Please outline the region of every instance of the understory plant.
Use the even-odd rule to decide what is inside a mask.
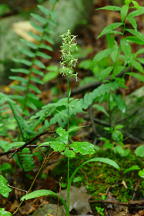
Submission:
[[[144,38],[142,33],[138,29],[135,17],[144,14],[144,7],[139,6],[136,1],[126,1],[122,7],[108,6],[101,8],[101,10],[111,10],[120,13],[120,21],[109,25],[105,27],[98,37],[106,36],[107,48],[96,54],[93,59],[87,60],[80,63],[79,67],[90,70],[94,74],[94,78],[97,81],[95,90],[84,94],[83,98],[77,99],[71,96],[72,89],[71,86],[71,80],[77,82],[78,76],[76,69],[78,61],[75,55],[77,50],[76,37],[68,30],[62,37],[60,71],[66,81],[67,88],[67,95],[65,97],[44,105],[40,100],[41,87],[43,75],[46,71],[46,67],[43,62],[43,59],[49,61],[52,50],[53,39],[51,37],[53,30],[55,16],[53,11],[41,6],[39,8],[43,15],[31,14],[38,22],[32,24],[38,33],[30,33],[35,42],[23,41],[30,49],[23,50],[26,58],[16,60],[22,67],[12,70],[19,75],[10,77],[15,81],[12,86],[15,95],[0,94],[0,106],[1,104],[0,117],[1,121],[0,126],[0,133],[3,138],[0,142],[1,151],[0,156],[11,154],[15,160],[17,165],[26,173],[33,170],[35,166],[34,156],[43,161],[41,166],[27,193],[21,199],[21,201],[27,200],[41,196],[50,196],[58,198],[65,207],[66,216],[70,216],[70,188],[74,178],[80,168],[90,163],[101,162],[110,165],[119,170],[118,164],[109,158],[97,157],[93,156],[97,149],[95,145],[87,141],[73,141],[73,132],[78,131],[82,128],[76,125],[72,126],[72,119],[76,119],[78,113],[86,114],[89,109],[99,111],[104,114],[104,121],[101,121],[92,116],[93,126],[94,132],[97,125],[101,125],[103,135],[95,138],[99,141],[103,143],[103,147],[107,149],[111,149],[122,156],[127,156],[129,152],[124,147],[124,131],[125,125],[120,123],[118,118],[114,118],[114,114],[118,111],[120,116],[124,117],[127,109],[125,101],[121,95],[120,90],[126,87],[126,81],[127,77],[134,77],[142,82],[144,81],[143,70],[143,56],[144,49],[140,47],[144,44]],[[36,179],[49,159],[49,157],[53,152],[57,152],[67,158],[67,196],[65,201],[58,193],[53,191],[44,189],[31,192]],[[91,158],[85,161],[76,168],[70,176],[70,163],[72,158],[76,158],[77,155],[87,155]],[[0,194],[7,198],[12,189],[10,187],[4,175],[0,175]],[[134,44],[137,44],[138,49],[134,50]],[[32,144],[36,147],[34,152],[32,149]],[[39,140],[43,135],[43,141]],[[16,133],[10,133],[12,131]]]

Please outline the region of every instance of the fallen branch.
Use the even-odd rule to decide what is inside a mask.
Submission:
[[[51,131],[45,131],[37,135],[30,140],[28,141],[24,144],[18,148],[9,150],[10,151],[0,153],[0,157],[6,155],[13,154],[13,155],[18,152],[21,151],[26,147],[34,142],[42,136],[46,134],[52,134],[55,132]]]
[[[120,202],[116,200],[110,200],[112,201],[108,200],[90,200],[90,203],[97,203],[108,204],[121,205],[125,206],[134,205],[144,205],[144,200],[131,200],[128,202]]]

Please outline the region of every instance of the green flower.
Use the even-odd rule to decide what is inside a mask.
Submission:
[[[69,31],[68,29],[67,33],[64,34],[60,37],[62,37],[61,54],[62,54],[61,57],[61,64],[62,68],[61,69],[61,73],[65,76],[69,78],[71,77],[75,77],[77,80],[77,73],[74,72],[74,69],[77,63],[77,59],[74,56],[74,55],[77,50],[77,45],[75,41],[76,37],[76,36],[71,35],[70,29]]]

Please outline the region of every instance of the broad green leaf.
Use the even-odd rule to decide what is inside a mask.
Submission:
[[[127,15],[129,8],[129,6],[128,5],[124,5],[121,9],[120,13],[121,11],[121,19],[123,23]]]
[[[127,74],[131,75],[130,76],[134,77],[139,80],[143,82],[144,82],[144,75],[137,73],[131,72]]]
[[[137,147],[135,151],[136,156],[140,157],[144,157],[144,145],[140,145],[142,146]]]
[[[75,153],[80,153],[81,155],[94,154],[95,152],[95,150],[94,145],[88,142],[74,142],[70,145],[70,149],[71,147]]]
[[[113,33],[113,29],[114,30],[123,25],[123,23],[119,22],[115,23],[110,24],[104,28],[102,32],[99,34],[98,38],[99,38],[104,35],[106,34]]]
[[[129,172],[139,170],[141,168],[137,165],[134,165],[124,170],[124,172],[125,174]]]
[[[138,174],[141,178],[144,178],[144,169],[143,169],[139,171]]]
[[[58,195],[54,192],[50,190],[46,190],[42,189],[41,190],[37,190],[27,194],[21,197],[21,201],[32,199],[43,196],[50,196],[57,197]]]
[[[69,149],[70,148],[66,148],[63,154],[64,155],[69,158],[74,158],[76,155],[74,151]]]
[[[6,178],[1,175],[0,176],[0,193],[3,197],[8,198],[10,192],[12,191],[11,188],[8,187],[8,182]]]
[[[98,10],[106,10],[119,11],[121,10],[121,7],[109,5],[109,6],[102,7],[97,9]]]
[[[56,133],[59,135],[58,140],[59,138],[63,143],[67,144],[68,143],[68,139],[69,135],[68,131],[67,131],[64,129],[60,127],[58,129],[57,127]],[[60,138],[61,138],[62,139],[60,139]]]
[[[125,149],[120,146],[116,146],[114,149],[114,152],[118,154],[123,157],[124,157],[128,156],[129,152],[129,150]]]
[[[4,208],[0,208],[0,216],[11,216],[13,215],[9,212],[7,210],[6,212]]]
[[[70,187],[72,183],[75,176],[79,170],[80,169],[84,166],[89,163],[96,162],[101,162],[109,165],[119,170],[120,168],[116,162],[108,158],[98,157],[94,157],[96,158],[93,158],[89,160],[86,161],[76,168],[72,174],[69,180],[68,186],[68,190],[70,190]]]
[[[49,146],[56,152],[61,152],[65,150],[66,146],[64,142],[62,142],[55,140],[57,141],[53,141],[49,142]]]

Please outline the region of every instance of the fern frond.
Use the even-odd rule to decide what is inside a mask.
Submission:
[[[12,72],[16,73],[16,75],[10,77],[10,79],[18,81],[18,84],[13,85],[12,88],[16,95],[23,96],[21,97],[12,97],[15,98],[21,105],[22,103],[23,111],[24,109],[29,107],[34,110],[41,107],[42,103],[39,102],[39,98],[38,94],[42,92],[41,91],[38,86],[43,84],[43,80],[44,72],[43,72],[46,68],[46,67],[42,60],[43,59],[49,60],[52,57],[48,54],[53,50],[52,47],[53,41],[52,36],[53,30],[55,26],[55,23],[53,14],[54,12],[47,9],[42,6],[38,6],[39,9],[42,14],[41,15],[34,13],[30,14],[34,19],[31,24],[38,33],[32,32],[29,33],[36,43],[34,42],[29,41],[22,39],[23,43],[24,43],[26,48],[21,50],[21,52],[27,57],[24,59],[15,59],[16,62],[23,65],[23,67],[15,69],[12,69]],[[43,52],[44,49],[47,52]],[[22,76],[19,75],[22,74]]]

